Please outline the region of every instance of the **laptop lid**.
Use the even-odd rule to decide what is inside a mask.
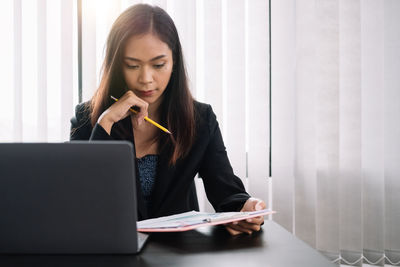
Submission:
[[[136,229],[137,211],[136,198],[134,148],[129,142],[113,142],[101,141],[95,142],[48,143],[18,143],[0,144],[0,253],[111,253],[135,253],[139,251],[138,234]]]

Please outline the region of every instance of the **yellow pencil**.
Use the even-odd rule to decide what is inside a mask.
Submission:
[[[147,117],[144,117],[145,120],[162,130],[167,133],[171,134],[171,132],[167,129],[156,122],[152,120],[146,116]],[[129,110],[134,113],[136,114],[139,113],[135,110],[131,108]],[[110,96],[114,101],[118,101],[118,99],[112,96]]]

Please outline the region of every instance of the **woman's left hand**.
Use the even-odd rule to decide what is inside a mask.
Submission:
[[[240,221],[230,223],[225,225],[226,228],[228,232],[232,235],[237,235],[243,233],[251,234],[255,231],[259,231],[261,228],[262,223],[264,222],[264,217],[262,216],[258,216],[260,217],[256,217]],[[245,212],[261,210],[266,208],[266,203],[263,201],[259,199],[255,198],[249,198],[245,203],[240,211]]]

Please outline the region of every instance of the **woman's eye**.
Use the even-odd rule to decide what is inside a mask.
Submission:
[[[126,65],[128,69],[137,69],[140,67],[137,65]]]
[[[165,63],[161,64],[156,64],[153,66],[157,69],[159,69],[165,66]]]

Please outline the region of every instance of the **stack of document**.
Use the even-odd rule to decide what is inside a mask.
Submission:
[[[276,212],[269,209],[260,210],[249,212],[235,212],[213,213],[208,213],[193,211],[183,213],[174,215],[145,220],[137,222],[137,227],[139,232],[173,232],[186,231],[194,229],[203,226],[224,224],[228,223],[266,215],[271,214]]]

